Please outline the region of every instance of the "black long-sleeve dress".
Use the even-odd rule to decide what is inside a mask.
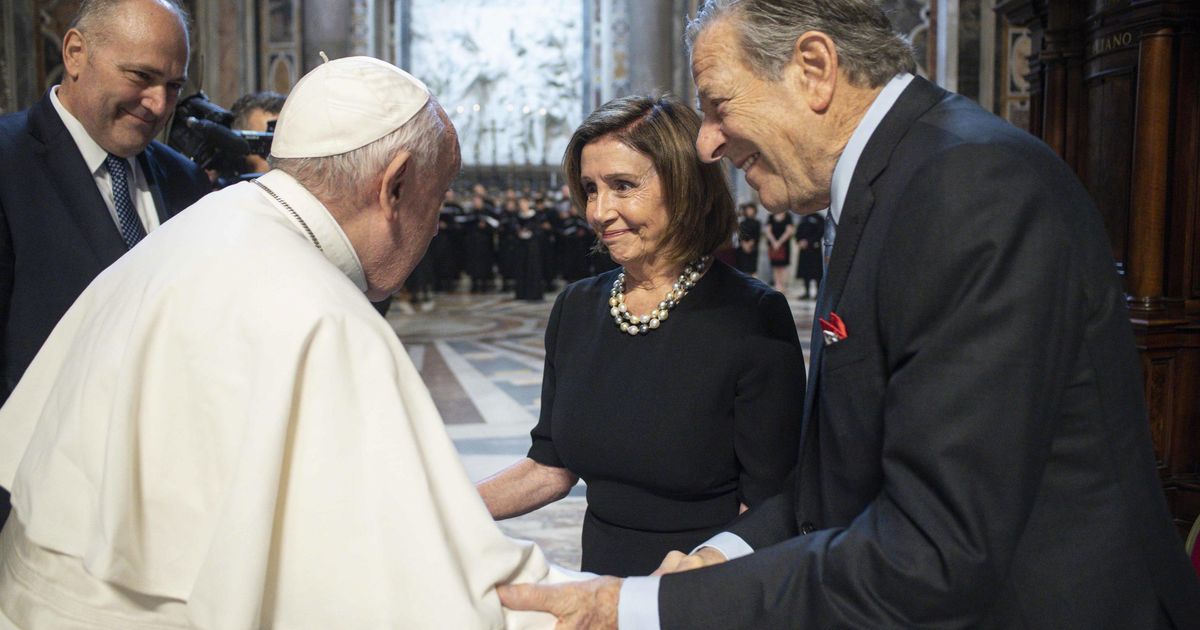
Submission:
[[[529,457],[545,465],[568,468],[586,481],[588,505],[582,531],[582,570],[614,575],[644,575],[654,570],[669,550],[689,551],[736,518],[740,503],[752,506],[775,494],[795,463],[805,381],[801,350],[793,318],[783,295],[719,262],[715,263],[657,330],[636,337],[620,332],[609,313],[610,290],[618,270],[570,284],[558,297],[548,323],[540,421],[533,431]]]
[[[590,275],[588,268],[588,252],[595,240],[595,235],[586,221],[578,216],[570,215],[563,219],[561,230],[559,234],[560,253],[560,261],[563,278],[569,282],[574,282]]]
[[[743,217],[739,219],[738,241],[735,253],[736,268],[746,274],[756,274],[758,269],[758,262],[761,240],[762,224],[758,219],[750,217]],[[745,243],[754,243],[748,252],[745,247]]]
[[[799,217],[794,238],[798,245],[797,262],[795,277],[800,279],[820,281],[823,271],[822,239],[824,234],[824,218],[818,214],[809,214]],[[808,244],[803,249],[799,248],[802,241]]]
[[[428,248],[433,252],[435,287],[437,291],[453,291],[456,287],[461,268],[462,250],[462,230],[460,218],[464,212],[462,206],[453,202],[443,204],[439,216],[439,230]]]
[[[487,291],[494,277],[495,253],[493,235],[499,224],[487,208],[468,210],[466,216],[470,219],[463,224],[464,234],[463,244],[465,256],[465,269],[472,281],[472,292]]]
[[[514,250],[515,299],[541,302],[545,290],[544,269],[542,258],[545,247],[542,240],[541,213],[530,212],[526,215],[518,214],[515,226],[516,232]]]

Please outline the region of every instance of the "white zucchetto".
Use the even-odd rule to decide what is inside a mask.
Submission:
[[[400,128],[425,106],[431,96],[429,90],[420,80],[391,64],[371,57],[353,56],[323,63],[303,77],[291,90],[279,115],[272,144],[271,155],[281,158],[307,158],[331,156],[358,149]]]

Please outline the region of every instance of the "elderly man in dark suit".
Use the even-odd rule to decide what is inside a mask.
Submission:
[[[621,628],[1200,628],[1200,591],[1171,524],[1155,472],[1137,360],[1122,291],[1099,214],[1072,171],[1044,145],[966,100],[913,76],[913,54],[872,0],[709,0],[689,29],[693,70],[705,117],[696,145],[705,160],[726,158],[743,171],[769,210],[811,213],[830,205],[832,256],[818,303],[799,461],[790,490],[765,502],[691,555],[669,555],[656,578],[602,579],[561,588],[517,587],[501,594],[508,606],[550,609],[569,627],[612,627],[620,615]]]
[[[64,74],[62,84],[54,87],[30,109],[0,118],[0,389],[2,405],[57,322],[87,285],[100,273],[154,228],[210,191],[204,173],[177,152],[153,140],[170,118],[186,75],[189,46],[186,13],[166,0],[85,0],[63,42]],[[0,521],[7,515],[7,496],[5,492]]]

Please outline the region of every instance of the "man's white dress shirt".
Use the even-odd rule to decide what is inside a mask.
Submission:
[[[115,224],[119,230],[120,224],[113,196],[111,178],[104,164],[108,152],[92,139],[80,121],[66,109],[58,98],[57,93],[59,86],[55,85],[51,90],[50,95],[51,102],[78,148],[105,202]],[[131,199],[147,235],[161,224],[147,178],[135,156],[125,159],[130,165],[131,177],[129,189]]]

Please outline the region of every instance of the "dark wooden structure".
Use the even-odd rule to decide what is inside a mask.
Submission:
[[[1043,139],[1073,167],[1093,195],[1103,215],[1112,244],[1114,260],[1124,278],[1131,319],[1143,365],[1150,427],[1164,489],[1177,524],[1184,534],[1200,511],[1200,2],[1190,0],[999,0],[995,10],[1012,24],[1029,28],[1033,39],[1030,131]]]

